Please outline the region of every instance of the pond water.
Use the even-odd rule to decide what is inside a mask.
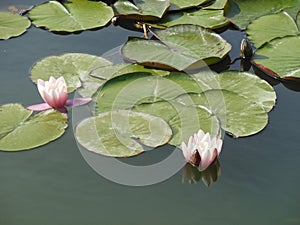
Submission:
[[[54,142],[34,150],[12,153],[0,152],[0,225],[70,224],[74,225],[89,224],[146,224],[170,224],[243,225],[263,224],[267,225],[300,224],[300,184],[299,169],[300,153],[299,142],[300,108],[299,93],[289,90],[280,84],[274,87],[278,98],[276,106],[269,115],[269,124],[263,131],[251,137],[234,139],[226,135],[220,160],[222,175],[207,188],[200,180],[197,184],[182,183],[182,171],[162,183],[143,187],[133,187],[120,185],[107,180],[96,173],[82,157],[75,140],[71,123],[63,137]],[[87,31],[80,34],[58,35],[33,27],[21,37],[0,41],[0,65],[1,71],[0,94],[0,104],[19,102],[26,106],[41,102],[37,89],[28,76],[30,68],[37,60],[47,56],[71,52],[79,52],[100,55],[124,43],[129,35],[140,35],[142,34],[111,26],[97,31]],[[221,35],[232,44],[231,59],[239,56],[239,47],[243,34],[237,31],[226,31]],[[9,5],[24,4],[24,1],[8,1]],[[239,70],[239,61],[230,68]],[[37,4],[41,1],[27,1],[26,4]],[[1,1],[0,9],[8,4]],[[152,155],[159,160],[160,154]]]

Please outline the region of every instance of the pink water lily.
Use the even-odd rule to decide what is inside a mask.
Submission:
[[[27,109],[31,110],[38,111],[46,110],[52,108],[56,109],[60,111],[65,111],[64,108],[66,106],[77,106],[85,104],[91,101],[91,98],[80,98],[68,99],[67,85],[66,84],[65,80],[62,76],[57,79],[51,76],[48,82],[40,79],[37,80],[37,84],[38,90],[42,98],[45,102],[45,103],[38,104],[27,107]]]
[[[220,136],[216,136],[212,138],[211,137],[209,133],[205,133],[201,130],[199,130],[199,131],[190,137],[187,146],[183,141],[182,144],[182,148],[183,154],[187,162],[197,167],[201,171],[205,170],[208,167],[215,161],[216,157],[220,154],[222,146],[222,140]]]

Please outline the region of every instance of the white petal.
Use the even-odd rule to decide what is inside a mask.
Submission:
[[[181,147],[183,154],[187,162],[188,162],[190,158],[190,154],[188,148],[184,142],[182,142]]]
[[[56,79],[52,76],[50,76],[49,83],[52,84],[56,84]]]
[[[203,130],[200,129],[197,134],[198,138],[201,139],[203,138],[204,134]]]
[[[211,142],[210,135],[209,133],[206,133],[203,137],[201,141],[203,142],[207,142],[210,143]]]
[[[62,76],[57,79],[57,83],[66,85],[66,84],[65,80],[63,76]]]
[[[45,101],[44,93],[45,91],[45,82],[43,80],[39,79],[38,78],[37,83],[38,90],[43,100]]]

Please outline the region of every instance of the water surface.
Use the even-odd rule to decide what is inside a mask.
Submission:
[[[129,187],[116,184],[105,179],[93,171],[81,156],[74,138],[71,124],[63,137],[52,143],[34,150],[15,153],[0,152],[0,225],[35,225],[70,224],[74,225],[91,224],[100,224],[113,225],[118,224],[143,225],[165,224],[244,225],[262,224],[267,225],[300,224],[300,186],[299,167],[300,155],[299,142],[300,108],[299,93],[287,89],[278,84],[275,88],[278,96],[276,107],[269,115],[269,124],[265,130],[254,136],[237,139],[225,137],[223,150],[220,159],[222,174],[214,184],[207,188],[202,182],[193,185],[181,183],[182,171],[165,182],[147,187]],[[111,26],[97,31],[86,31],[76,35],[58,35],[33,27],[21,37],[0,41],[0,66],[1,70],[0,95],[0,104],[19,102],[26,106],[40,102],[41,100],[34,85],[29,78],[30,67],[38,60],[47,56],[73,52],[78,52],[99,55],[124,43],[129,35],[142,35],[117,27]],[[228,31],[222,34],[233,46],[232,59],[239,56],[239,45],[242,35],[236,31]],[[9,1],[9,4],[24,4],[24,1]],[[239,70],[239,62],[231,68]],[[42,2],[30,0],[26,4]],[[8,4],[1,1],[0,8]]]

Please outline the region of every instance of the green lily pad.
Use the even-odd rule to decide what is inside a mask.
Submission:
[[[294,79],[292,78],[300,79],[300,36],[292,36],[290,37],[278,38],[266,44],[262,47],[256,50],[254,57],[252,59],[258,66],[262,65],[263,67],[267,68],[273,72],[272,75],[285,79]]]
[[[99,2],[84,0],[70,0],[63,3],[56,1],[50,1],[36,6],[29,11],[29,16],[32,21],[32,23],[39,27],[45,27],[51,31],[62,32],[73,32],[102,27],[109,23],[114,14],[112,8],[108,6],[104,3],[100,1]]]
[[[149,73],[154,76],[166,76],[170,74],[170,72],[166,70],[160,70],[145,68],[144,66],[136,64],[129,64],[123,63],[125,64],[119,64],[106,66],[104,67],[100,67],[92,71],[91,70],[90,76],[103,80],[103,84],[104,83],[111,78],[127,74],[132,73],[138,72]]]
[[[169,10],[180,10],[189,8],[196,7],[202,4],[204,4],[210,1],[211,0],[187,0],[189,1],[185,0],[171,0],[170,3],[171,1],[171,6]]]
[[[136,64],[127,64],[122,64],[112,65],[100,67],[90,72],[90,74],[91,78],[89,78],[89,82],[84,82],[84,87],[79,89],[80,94],[83,96],[88,97],[92,97],[97,90],[109,80],[115,77],[120,76],[126,74],[138,72],[148,73],[154,76],[165,76],[170,74],[170,72],[165,70],[158,70],[145,68],[144,66]],[[94,78],[98,78],[95,82]]]
[[[148,73],[136,73],[120,76],[112,79],[106,83],[97,95],[96,102],[96,113],[113,110],[122,109],[130,109],[137,105],[145,103],[151,103],[164,100],[167,101],[174,99],[181,94],[190,93],[200,93],[201,91],[197,82],[195,81],[189,76],[186,74],[173,72],[168,76],[161,77],[159,76],[153,76]]]
[[[54,110],[50,110],[41,112],[31,116],[32,112],[26,109],[19,104],[8,104],[0,106],[0,150],[5,151],[18,151],[30,149],[43,145],[60,137],[64,133],[67,126],[67,115]]]
[[[216,63],[223,59],[228,54],[231,49],[231,45],[224,40],[221,36],[207,29],[194,25],[178,25],[176,26],[170,27],[164,30],[157,30],[156,34],[159,40],[150,40],[142,38],[137,38],[131,37],[122,48],[122,53],[125,58],[130,61],[145,65],[163,68],[174,68],[178,70],[193,69],[199,68]]]
[[[213,3],[208,5],[209,6],[204,7],[204,9],[224,9],[226,7],[228,0],[217,0],[213,1]]]
[[[93,95],[103,83],[101,80],[89,76],[89,73],[93,70],[97,68],[112,65],[112,63],[103,58],[96,56],[87,54],[79,53],[68,53],[58,56],[51,56],[44,58],[36,63],[31,70],[31,77],[32,81],[36,83],[37,79],[49,80],[50,76],[57,78],[63,76],[66,81],[68,89],[68,92],[72,92],[78,88],[81,87],[79,91],[83,97],[89,97]]]
[[[20,16],[20,15],[8,12],[0,12],[0,39],[9,39],[9,38],[18,36],[24,33],[31,23],[30,22],[26,17]]]
[[[268,122],[268,116],[266,112],[262,107],[258,105],[246,98],[240,95],[230,91],[224,90],[209,90],[199,94],[188,94],[178,97],[176,100],[181,103],[186,105],[186,103],[193,99],[193,104],[197,106],[198,105],[205,106],[211,110],[221,121],[221,126],[226,132],[234,137],[243,137],[255,134],[259,132],[264,129]]]
[[[225,16],[228,18],[241,29],[245,29],[250,22],[262,16],[270,14],[278,13],[282,11],[287,11],[295,19],[297,14],[300,9],[300,0],[256,0],[247,1],[245,0],[229,0],[229,7],[225,11]]]
[[[173,101],[162,101],[149,104],[141,104],[135,107],[133,110],[140,112],[146,113],[163,118],[171,127],[173,132],[173,137],[168,143],[175,146],[179,145],[183,142],[187,142],[190,136],[197,132],[200,128],[201,129],[206,132],[208,132],[213,136],[220,134],[220,125],[219,121],[217,117],[211,114],[209,110],[203,107],[188,107]],[[192,99],[184,99],[188,102],[192,103]]]
[[[300,10],[297,15],[296,21],[297,21],[298,30],[300,30]]]
[[[193,107],[187,107],[172,101],[172,100],[181,95],[187,93],[198,93],[202,92],[197,82],[190,76],[184,73],[179,73],[173,72],[169,75],[164,77],[158,76],[153,76],[148,73],[136,73],[124,75],[111,79],[106,83],[98,94],[96,101],[96,114],[102,113],[106,111],[125,109],[131,109],[135,111],[150,114],[164,119],[171,127],[173,131],[173,136],[169,144],[174,145],[178,145],[183,141],[187,141],[190,135],[191,135],[200,129],[216,134],[220,129],[217,118],[212,115],[208,110],[202,108],[196,109]]]
[[[299,34],[299,31],[297,25],[294,20],[290,15],[285,12],[284,12],[276,14],[268,15],[258,18],[248,25],[246,32],[250,41],[254,43],[255,47],[258,48],[260,47],[267,42],[279,37],[282,37],[291,35],[295,35]]]
[[[163,18],[160,22],[160,24],[168,27],[171,26],[182,24],[189,24],[198,25],[206,28],[215,29],[223,27],[229,25],[229,21],[223,16],[224,11],[222,10],[212,10],[198,9],[194,9],[192,10],[186,11],[182,11],[169,13],[165,16]]]
[[[167,123],[163,119],[147,114],[124,110],[101,113],[95,117],[88,118],[80,122],[76,128],[76,138],[80,144],[90,151],[107,156],[118,157],[127,157],[136,155],[141,153],[144,151],[141,143],[147,146],[156,147],[166,144],[170,139],[172,135],[172,131]]]
[[[271,85],[266,82],[255,75],[248,72],[230,71],[223,72],[219,74],[215,72],[208,71],[204,71],[192,75],[199,84],[199,86],[203,91],[210,90],[226,90],[237,94],[242,96],[246,98],[252,102],[263,107],[266,112],[268,112],[274,107],[276,100],[276,93]]]
[[[123,0],[119,0],[114,4],[115,14],[120,17],[124,17],[129,19],[150,20],[154,20],[162,17],[170,6],[170,1],[168,0],[154,0],[150,1],[134,0],[133,3],[131,1]]]
[[[0,124],[0,137],[2,137],[7,133],[14,129],[14,128],[18,126],[18,124],[26,120],[31,116],[32,112],[32,111],[25,109],[22,105],[18,104],[8,104],[0,106],[0,119],[1,117]]]

